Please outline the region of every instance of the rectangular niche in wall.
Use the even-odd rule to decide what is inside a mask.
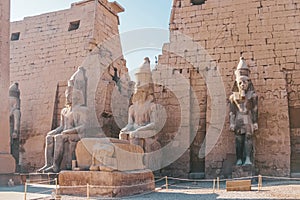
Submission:
[[[191,5],[200,5],[204,4],[206,0],[191,0]]]
[[[20,34],[20,32],[14,32],[16,33],[12,33],[11,36],[11,41],[15,41],[19,40]]]
[[[76,21],[70,22],[68,30],[69,31],[77,30],[78,29],[80,24],[80,20]]]

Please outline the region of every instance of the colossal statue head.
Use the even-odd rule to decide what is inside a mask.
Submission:
[[[249,77],[250,75],[250,70],[243,57],[240,57],[240,60],[238,66],[237,64],[237,68],[235,72],[236,80],[240,77],[238,76],[244,76]]]
[[[9,93],[10,109],[12,110],[16,109],[20,109],[20,95],[19,84],[16,82],[12,84],[9,88]]]

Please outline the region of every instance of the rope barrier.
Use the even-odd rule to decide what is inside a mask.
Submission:
[[[51,194],[48,195],[51,196],[52,196],[53,189],[47,189],[49,190],[45,190],[36,192],[30,192],[31,196],[33,194],[46,194],[50,192]],[[24,200],[27,200],[28,198],[28,185],[30,185],[25,182],[24,189]],[[29,199],[31,199],[30,197]],[[36,199],[35,197],[34,199]]]
[[[132,185],[112,186],[108,186],[90,185],[88,182],[87,185],[67,186],[59,186],[57,182],[57,178],[46,180],[40,180],[39,182],[35,182],[25,181],[24,188],[24,200],[27,200],[28,196],[28,185],[36,185],[45,183],[49,184],[53,182],[55,183],[55,188],[43,191],[38,192],[39,194],[43,194],[51,191],[55,192],[55,196],[57,196],[59,187],[60,189],[68,188],[86,188],[87,192],[87,199],[91,198],[90,197],[90,192],[91,188],[128,188],[141,186],[149,184],[157,183],[161,181],[165,180],[165,184],[164,184],[159,188],[155,188],[154,192],[155,191],[162,190],[164,186],[167,191],[170,186],[177,188],[196,189],[208,189],[212,185],[204,187],[200,185],[198,186],[185,186],[174,184],[170,184],[168,180],[174,180],[190,182],[199,183],[212,183],[213,194],[216,190],[220,191],[220,182],[228,181],[237,180],[249,179],[258,178],[257,184],[252,184],[251,187],[255,187],[257,186],[257,190],[260,191],[262,190],[263,178],[266,179],[285,180],[296,181],[300,181],[300,178],[279,177],[271,176],[265,176],[260,175],[256,176],[252,176],[236,178],[228,179],[221,179],[218,177],[215,179],[192,179],[178,178],[165,176],[153,181],[137,184]],[[143,193],[138,196],[153,192],[154,191]],[[227,189],[232,187],[226,187]]]
[[[193,189],[210,189],[206,187],[202,187],[190,186],[186,186],[174,185],[170,185],[173,187],[180,188]]]
[[[157,180],[154,181],[157,182],[161,181],[165,179],[165,177],[163,177]]]
[[[250,176],[246,177],[241,177],[237,178],[225,179],[221,179],[218,181],[222,182],[227,181],[238,180],[251,179],[259,177],[257,176]]]
[[[290,180],[300,181],[300,178],[295,178],[285,177],[281,177],[267,176],[261,176],[264,178],[275,179]]]
[[[204,180],[200,179],[186,179],[180,178],[168,177],[168,179],[175,180],[185,181],[196,182],[211,182],[215,179],[202,179]]]
[[[46,190],[39,192],[41,191],[37,192],[32,192],[30,193],[37,194],[44,194],[50,192],[54,191],[52,190],[54,189],[48,189],[50,190]]]
[[[27,182],[31,182],[38,181],[36,182],[45,181],[45,179],[36,179],[32,180],[28,179]],[[46,180],[49,181],[49,180],[50,179]]]
[[[55,179],[51,179],[53,180],[42,181],[36,182],[32,182],[30,181],[27,183],[31,185],[36,184],[41,184],[46,183],[50,184],[51,182],[55,182]]]
[[[26,180],[29,182],[35,182],[35,181],[39,182],[43,181],[43,182],[47,180],[44,179],[36,179],[32,180]],[[48,173],[48,177],[47,181],[55,180],[55,177],[54,179],[50,179],[50,175]],[[56,177],[57,179],[57,176]]]
[[[75,186],[59,186],[60,189],[64,189],[73,188],[85,188],[88,186],[84,185],[79,185]]]
[[[150,182],[148,182],[139,184],[131,185],[117,186],[100,186],[90,185],[90,187],[97,188],[127,188],[140,186],[149,184],[154,183],[156,182],[154,181]]]

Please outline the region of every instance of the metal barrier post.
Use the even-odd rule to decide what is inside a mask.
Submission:
[[[87,200],[89,200],[89,192],[90,194],[89,189],[89,184],[87,182]]]
[[[258,177],[258,190],[259,192],[262,188],[262,177],[260,174]]]
[[[55,196],[57,196],[58,192],[58,186],[57,188],[58,185],[57,178],[55,178]]]
[[[217,188],[219,192],[220,188],[220,184],[219,181],[220,181],[219,177],[217,177]]]
[[[166,190],[168,190],[168,178],[169,177],[165,176],[166,186]]]
[[[25,200],[27,199],[26,195],[27,197],[27,181],[25,179],[24,192],[24,200]]]
[[[215,185],[216,179],[213,179],[213,193],[215,193]]]

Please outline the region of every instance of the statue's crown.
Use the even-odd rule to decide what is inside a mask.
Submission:
[[[136,83],[136,87],[144,86],[150,84],[148,83],[152,83],[152,75],[150,67],[150,61],[148,57],[146,57],[145,56],[144,61],[140,66],[135,73]]]
[[[237,70],[236,68],[235,74],[236,78],[240,77],[241,76],[245,76],[249,77],[250,73],[250,70],[243,57],[240,57],[240,60],[238,65],[237,66]]]
[[[20,91],[18,87],[18,83],[17,82],[13,84],[9,87],[9,96],[11,97],[20,98]]]

